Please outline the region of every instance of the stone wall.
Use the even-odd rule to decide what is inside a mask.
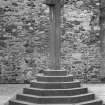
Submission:
[[[64,55],[62,60],[62,64],[66,67],[65,68],[70,70],[70,72],[74,74],[74,75],[82,80],[89,81],[95,81],[99,82],[100,74],[100,61],[101,57],[100,52],[100,43],[99,36],[100,32],[99,19],[99,5],[98,1],[96,2],[95,7],[91,8],[92,5],[93,7],[93,4],[91,5],[92,2],[90,1],[90,7],[86,6],[89,2],[84,2],[81,0],[82,1],[72,2],[73,3],[69,2],[64,8],[64,21],[63,26],[65,32],[64,33],[62,36],[62,55]]]
[[[35,0],[37,1],[31,0],[32,1],[24,0],[17,0],[13,1],[7,0],[1,0],[0,9],[0,28],[1,26],[0,32],[1,30],[0,37],[0,61],[1,78],[0,80],[5,80],[0,82],[12,82],[23,82],[24,78],[24,75],[26,75],[26,72],[31,70],[34,74],[35,74],[44,69],[47,69],[49,65],[48,52],[48,46],[49,24],[49,11],[48,7],[44,4],[42,4],[42,0]],[[62,10],[62,14],[61,18],[62,20],[61,29],[62,33],[61,38],[61,69],[65,69],[70,71],[75,77],[75,78],[79,78],[81,80],[86,82],[91,80],[92,81],[98,82],[100,77],[100,63],[101,57],[100,52],[100,48],[99,43],[100,45],[99,34],[100,29],[99,24],[99,4],[98,0],[94,2],[90,0],[86,1],[82,0],[78,1],[74,0],[66,1],[63,9]]]

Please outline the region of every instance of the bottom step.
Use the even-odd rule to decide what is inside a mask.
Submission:
[[[88,101],[76,104],[35,104],[27,102],[16,100],[10,100],[9,103],[9,105],[103,105],[101,100],[96,100]]]
[[[74,105],[103,105],[103,102],[102,101],[97,99],[98,100],[94,100],[83,102],[76,104]]]
[[[18,100],[22,100],[23,102],[23,100],[27,102],[35,103],[40,104],[71,104],[76,103],[83,102],[91,100],[95,99],[94,98],[94,94],[90,93],[86,94],[85,94],[73,96],[40,96],[39,98],[39,96],[24,94],[17,94],[16,99]]]
[[[73,104],[38,104],[26,102],[17,100],[10,100],[9,103],[9,105],[75,105]]]
[[[9,105],[38,105],[36,104],[35,104],[27,102],[16,100],[10,100],[9,103]]]

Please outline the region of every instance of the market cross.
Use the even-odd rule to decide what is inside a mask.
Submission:
[[[97,99],[93,93],[90,92],[89,93],[87,88],[81,87],[80,81],[76,80],[75,80],[73,76],[69,74],[67,70],[60,70],[60,37],[61,33],[60,28],[61,19],[60,19],[62,4],[62,0],[46,0],[46,4],[50,7],[50,20],[51,24],[49,38],[50,38],[49,42],[50,48],[51,69],[52,70],[44,70],[44,75],[37,74],[36,76],[37,80],[33,80],[31,83],[30,87],[26,88],[23,89],[23,93],[19,93],[16,95],[16,99],[12,99],[9,101],[9,105],[47,105],[59,105],[57,104],[68,105],[104,105],[102,101],[102,100]]]
[[[56,70],[60,70],[60,54],[61,46],[60,39],[61,41],[60,37],[61,33],[60,29],[61,19],[61,9],[64,3],[64,0],[46,0],[45,3],[46,4],[49,6],[50,12],[50,28],[49,41],[49,45],[50,59],[51,63],[50,61],[50,69]]]

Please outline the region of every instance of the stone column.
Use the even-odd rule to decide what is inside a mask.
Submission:
[[[101,78],[105,78],[105,0],[100,0],[100,30],[101,28],[100,33],[100,42],[101,40],[100,47],[100,51],[102,60],[101,61],[101,71],[100,69],[101,76],[100,74]]]
[[[61,13],[61,9],[63,2],[63,0],[46,0],[45,4],[46,3],[49,7],[50,11],[50,28],[49,41],[49,45],[50,59],[51,63],[50,61],[50,69],[56,70],[60,70],[60,52],[61,48],[60,37],[61,33],[60,28],[61,18],[60,20]]]

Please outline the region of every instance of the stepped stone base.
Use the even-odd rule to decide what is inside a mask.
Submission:
[[[9,101],[9,105],[103,105],[102,101],[96,98],[94,94],[89,92],[87,88],[81,87],[81,85],[79,81],[78,80],[74,80],[72,75],[68,75],[67,71],[63,70],[45,70],[44,73],[44,75],[37,75],[37,81],[33,81],[30,86],[30,88],[24,88],[22,94],[17,94],[15,99]]]

